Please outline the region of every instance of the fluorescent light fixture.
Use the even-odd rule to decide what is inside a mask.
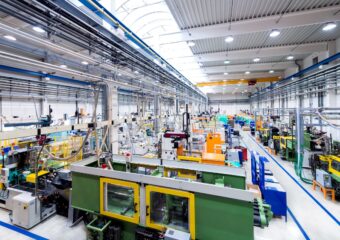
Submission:
[[[294,58],[295,57],[291,55],[286,58],[288,60],[293,60]]]
[[[86,61],[82,61],[81,64],[86,65],[90,64]]]
[[[195,46],[195,42],[191,41],[188,41],[187,43],[189,47],[191,47]]]
[[[224,75],[228,75],[228,72],[224,72]]]
[[[250,74],[250,71],[246,71],[245,74],[248,74],[246,75]]]
[[[35,25],[32,29],[37,32],[39,33],[43,33],[46,31],[40,27],[36,26]]]
[[[324,31],[329,31],[335,28],[336,28],[337,24],[333,22],[325,24],[323,28],[321,29]]]
[[[272,38],[276,37],[280,35],[280,31],[276,29],[273,29],[270,34],[270,37],[274,37]]]
[[[224,63],[225,64],[229,64],[231,62],[229,60],[225,60]]]
[[[259,62],[260,60],[260,58],[254,58],[253,61],[255,62]]]
[[[228,80],[223,80],[225,82]]]
[[[228,36],[225,38],[225,42],[229,43],[233,42],[234,39],[233,36]]]
[[[16,38],[13,36],[9,35],[5,35],[4,38],[11,41],[16,41]]]
[[[239,79],[243,81],[244,80],[246,79],[241,78],[243,79]]]
[[[59,66],[61,67],[59,68],[67,68],[67,65],[63,64]]]
[[[274,70],[270,70],[269,73],[272,74],[274,73]]]
[[[136,70],[133,72],[136,74],[140,73]]]

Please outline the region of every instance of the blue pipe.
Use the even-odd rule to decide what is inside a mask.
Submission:
[[[10,67],[11,66],[0,65],[0,69],[3,70],[18,73],[26,75],[41,77],[48,77],[48,78],[57,80],[74,84],[84,85],[86,86],[95,85],[92,83],[83,81],[70,78],[49,74],[47,72],[47,74],[39,72],[32,71],[18,68]]]
[[[272,89],[279,84],[292,80],[292,78],[303,76],[305,74],[316,69],[320,66],[325,65],[340,58],[340,52],[339,52],[325,59],[318,63],[304,69],[296,73],[289,76],[284,79],[273,84],[263,89],[259,92],[255,93],[254,95],[256,95],[260,94],[260,92],[263,92],[269,89]]]
[[[125,31],[125,37],[141,48],[147,53],[151,56],[156,56],[160,59],[165,63],[172,68],[169,70],[171,70],[175,72],[190,83],[190,81],[188,80],[171,65],[156,52],[151,48],[141,39],[135,34],[126,26],[103,6],[96,0],[91,0],[91,2],[88,1],[90,0],[78,0],[84,5],[91,10],[98,16],[100,17],[107,22],[112,26],[115,28],[119,28],[119,25],[123,27]],[[114,22],[104,14],[108,15],[118,23],[118,24],[114,23]],[[100,8],[105,14],[98,10],[97,8]]]

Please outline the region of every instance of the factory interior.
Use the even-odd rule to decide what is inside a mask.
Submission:
[[[340,4],[339,0],[0,0],[0,240],[279,240],[340,240]]]

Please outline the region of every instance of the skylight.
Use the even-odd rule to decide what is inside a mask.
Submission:
[[[206,76],[199,65],[187,43],[183,42],[175,43],[166,43],[160,44],[159,37],[162,35],[181,31],[177,24],[164,0],[118,0],[114,1],[110,0],[101,0],[100,3],[116,17],[121,21],[152,48],[161,56],[193,83],[195,83],[206,80]],[[109,28],[112,26],[105,25]]]

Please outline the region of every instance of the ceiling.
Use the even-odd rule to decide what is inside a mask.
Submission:
[[[146,42],[190,80],[195,83],[209,81],[218,81],[232,79],[242,79],[268,77],[272,76],[283,77],[287,68],[296,67],[294,61],[286,59],[288,55],[293,55],[295,60],[302,60],[313,52],[326,51],[330,42],[340,37],[339,25],[340,17],[340,0],[334,0],[186,0],[101,0],[101,2],[114,2],[111,6],[111,10]],[[323,26],[329,22],[336,22],[338,27],[330,31],[322,31]],[[217,92],[230,91],[228,86],[225,91],[220,88],[206,87],[205,92]],[[271,30],[279,30],[280,34],[276,37],[270,37]],[[224,40],[229,36],[233,36],[233,41],[228,43]],[[257,63],[253,62],[253,58],[261,58]],[[250,87],[249,91],[254,91],[255,87]],[[251,74],[244,74],[247,70]],[[261,83],[259,87],[267,83]]]

